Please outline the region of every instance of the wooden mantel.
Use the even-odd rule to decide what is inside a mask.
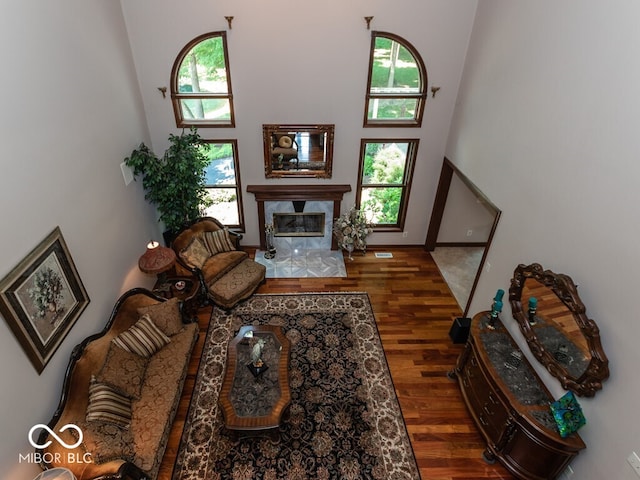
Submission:
[[[258,204],[258,214],[260,237],[260,248],[266,248],[266,237],[264,229],[264,225],[266,224],[264,202],[267,201],[333,201],[333,218],[340,217],[341,203],[344,193],[351,192],[351,185],[345,184],[340,184],[286,185],[247,185],[247,192],[253,193]],[[337,250],[337,241],[332,237],[332,249]]]

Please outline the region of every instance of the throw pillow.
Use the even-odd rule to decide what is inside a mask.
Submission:
[[[293,143],[291,137],[284,135],[279,138],[278,142],[278,146],[282,148],[291,148]]]
[[[215,231],[208,231],[204,233],[203,238],[205,246],[211,256],[224,252],[232,251],[236,250],[232,242],[226,229],[222,229]]]
[[[179,252],[180,257],[189,267],[201,269],[205,262],[209,258],[210,254],[203,243],[199,238],[194,236],[187,246]]]
[[[113,343],[127,351],[144,357],[149,358],[171,341],[158,327],[151,319],[147,313],[141,317],[135,324],[112,340]]]
[[[86,413],[86,422],[97,422],[95,421],[110,423],[123,427],[128,428],[131,422],[132,413],[131,408],[131,399],[123,394],[119,393],[108,385],[97,381],[93,376],[89,388],[89,401]]]
[[[557,425],[560,436],[564,438],[575,432],[587,423],[579,404],[573,393],[569,391],[558,400],[550,404],[550,408]]]
[[[179,299],[175,297],[171,299],[147,306],[138,308],[138,314],[141,316],[148,315],[156,326],[166,335],[170,337],[181,331],[183,327],[182,319],[179,304]]]
[[[106,357],[105,362],[97,376],[98,382],[107,384],[119,392],[133,398],[138,398],[141,392],[145,371],[148,363],[148,359],[127,351],[116,345],[111,341]]]
[[[131,428],[124,428],[115,424],[99,421],[85,422],[77,423],[83,433],[83,438],[82,445],[85,452],[90,453],[92,462],[98,465],[106,463],[116,460],[134,461],[134,456],[133,446],[134,444],[133,436],[131,432]],[[70,430],[76,440],[80,439],[74,429]]]

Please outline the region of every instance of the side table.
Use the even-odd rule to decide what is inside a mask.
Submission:
[[[188,277],[174,276],[161,279],[159,278],[153,288],[153,293],[166,299],[177,298],[183,303],[183,312],[190,317],[195,317],[199,306],[198,297],[200,287],[199,283],[195,277]]]

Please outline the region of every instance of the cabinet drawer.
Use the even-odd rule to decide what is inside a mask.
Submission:
[[[480,368],[474,355],[472,353],[462,373],[462,379],[463,387],[467,393],[471,409],[474,411],[480,424],[479,426],[494,445],[499,442],[507,425],[509,417],[507,408],[500,400],[489,384],[484,374]]]

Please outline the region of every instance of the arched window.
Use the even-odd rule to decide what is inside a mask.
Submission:
[[[190,126],[205,127],[235,127],[233,107],[233,101],[226,40],[226,32],[213,32],[199,36],[186,45],[177,56],[172,69],[171,80],[171,94],[177,126],[182,127]]]
[[[374,31],[372,37],[369,73],[366,99],[364,127],[371,127],[381,126],[420,127],[422,120],[427,93],[427,72],[421,57],[411,44],[397,35],[389,33]]]

